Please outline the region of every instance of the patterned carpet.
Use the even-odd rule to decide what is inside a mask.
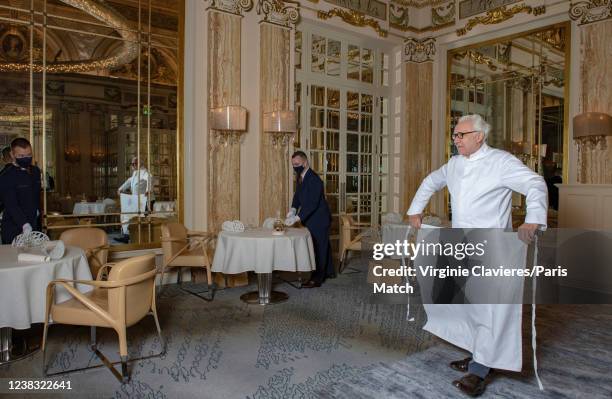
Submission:
[[[289,293],[288,302],[265,307],[244,305],[238,298],[242,293],[253,290],[256,286],[220,291],[212,303],[202,301],[171,286],[163,291],[158,301],[158,311],[168,350],[166,356],[133,363],[131,383],[121,386],[105,368],[69,375],[74,391],[66,397],[143,398],[331,398],[404,398],[461,397],[449,383],[458,375],[445,364],[465,356],[461,351],[438,340],[422,330],[425,318],[422,307],[412,306],[413,323],[406,321],[406,305],[377,305],[368,303],[369,289],[365,282],[365,273],[341,275],[317,289],[298,290],[279,282],[277,289]],[[547,391],[538,391],[527,354],[524,374],[501,374],[489,388],[486,397],[526,398],[587,396],[593,398],[612,398],[612,306],[553,307],[538,309],[538,330],[540,374]],[[88,328],[59,326],[51,326],[48,356],[52,371],[97,364],[98,360],[88,348]],[[160,348],[152,319],[148,318],[128,330],[130,356],[135,357],[156,353]],[[0,367],[0,378],[20,377],[41,378],[41,354],[10,366]],[[109,331],[99,331],[100,350],[114,360],[117,356],[116,336]],[[364,269],[366,262],[356,257],[351,265]],[[524,341],[529,344],[527,328]]]

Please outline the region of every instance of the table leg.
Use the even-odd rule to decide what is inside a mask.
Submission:
[[[39,346],[33,347],[29,347],[27,337],[22,337],[22,341],[15,343],[13,339],[13,329],[9,327],[0,328],[0,365],[8,364],[20,360],[36,353],[40,348]]]
[[[244,302],[251,304],[267,305],[273,303],[277,303],[285,301],[289,298],[286,293],[272,290],[272,273],[257,273],[258,283],[258,291],[255,291],[243,294],[240,298]]]

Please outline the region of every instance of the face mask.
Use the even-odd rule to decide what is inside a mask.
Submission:
[[[293,168],[295,172],[297,175],[301,175],[304,169],[304,166],[302,165],[298,166],[294,166]]]
[[[31,166],[32,162],[32,157],[31,156],[29,157],[15,158],[17,164],[22,168],[27,168]]]

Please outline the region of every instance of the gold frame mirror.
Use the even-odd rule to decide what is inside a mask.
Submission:
[[[447,160],[457,152],[450,137],[457,120],[463,115],[475,113],[481,114],[493,127],[486,142],[493,147],[511,152],[527,165],[545,178],[549,191],[549,227],[556,227],[556,209],[558,205],[558,189],[553,185],[567,180],[568,172],[569,81],[570,71],[570,23],[566,22],[450,50],[447,54],[447,105],[446,152]],[[521,224],[525,214],[525,199],[516,192],[513,197],[513,225]],[[450,219],[449,198],[447,190],[445,208]]]

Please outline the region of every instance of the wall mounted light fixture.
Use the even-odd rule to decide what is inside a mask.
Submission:
[[[210,126],[220,144],[227,146],[229,144],[237,144],[240,140],[241,134],[247,130],[247,110],[243,107],[235,105],[230,105],[210,109]]]
[[[296,118],[296,114],[294,111],[282,110],[265,113],[263,114],[263,131],[272,134],[272,143],[276,148],[279,144],[284,146],[288,145],[294,134],[297,130]]]

